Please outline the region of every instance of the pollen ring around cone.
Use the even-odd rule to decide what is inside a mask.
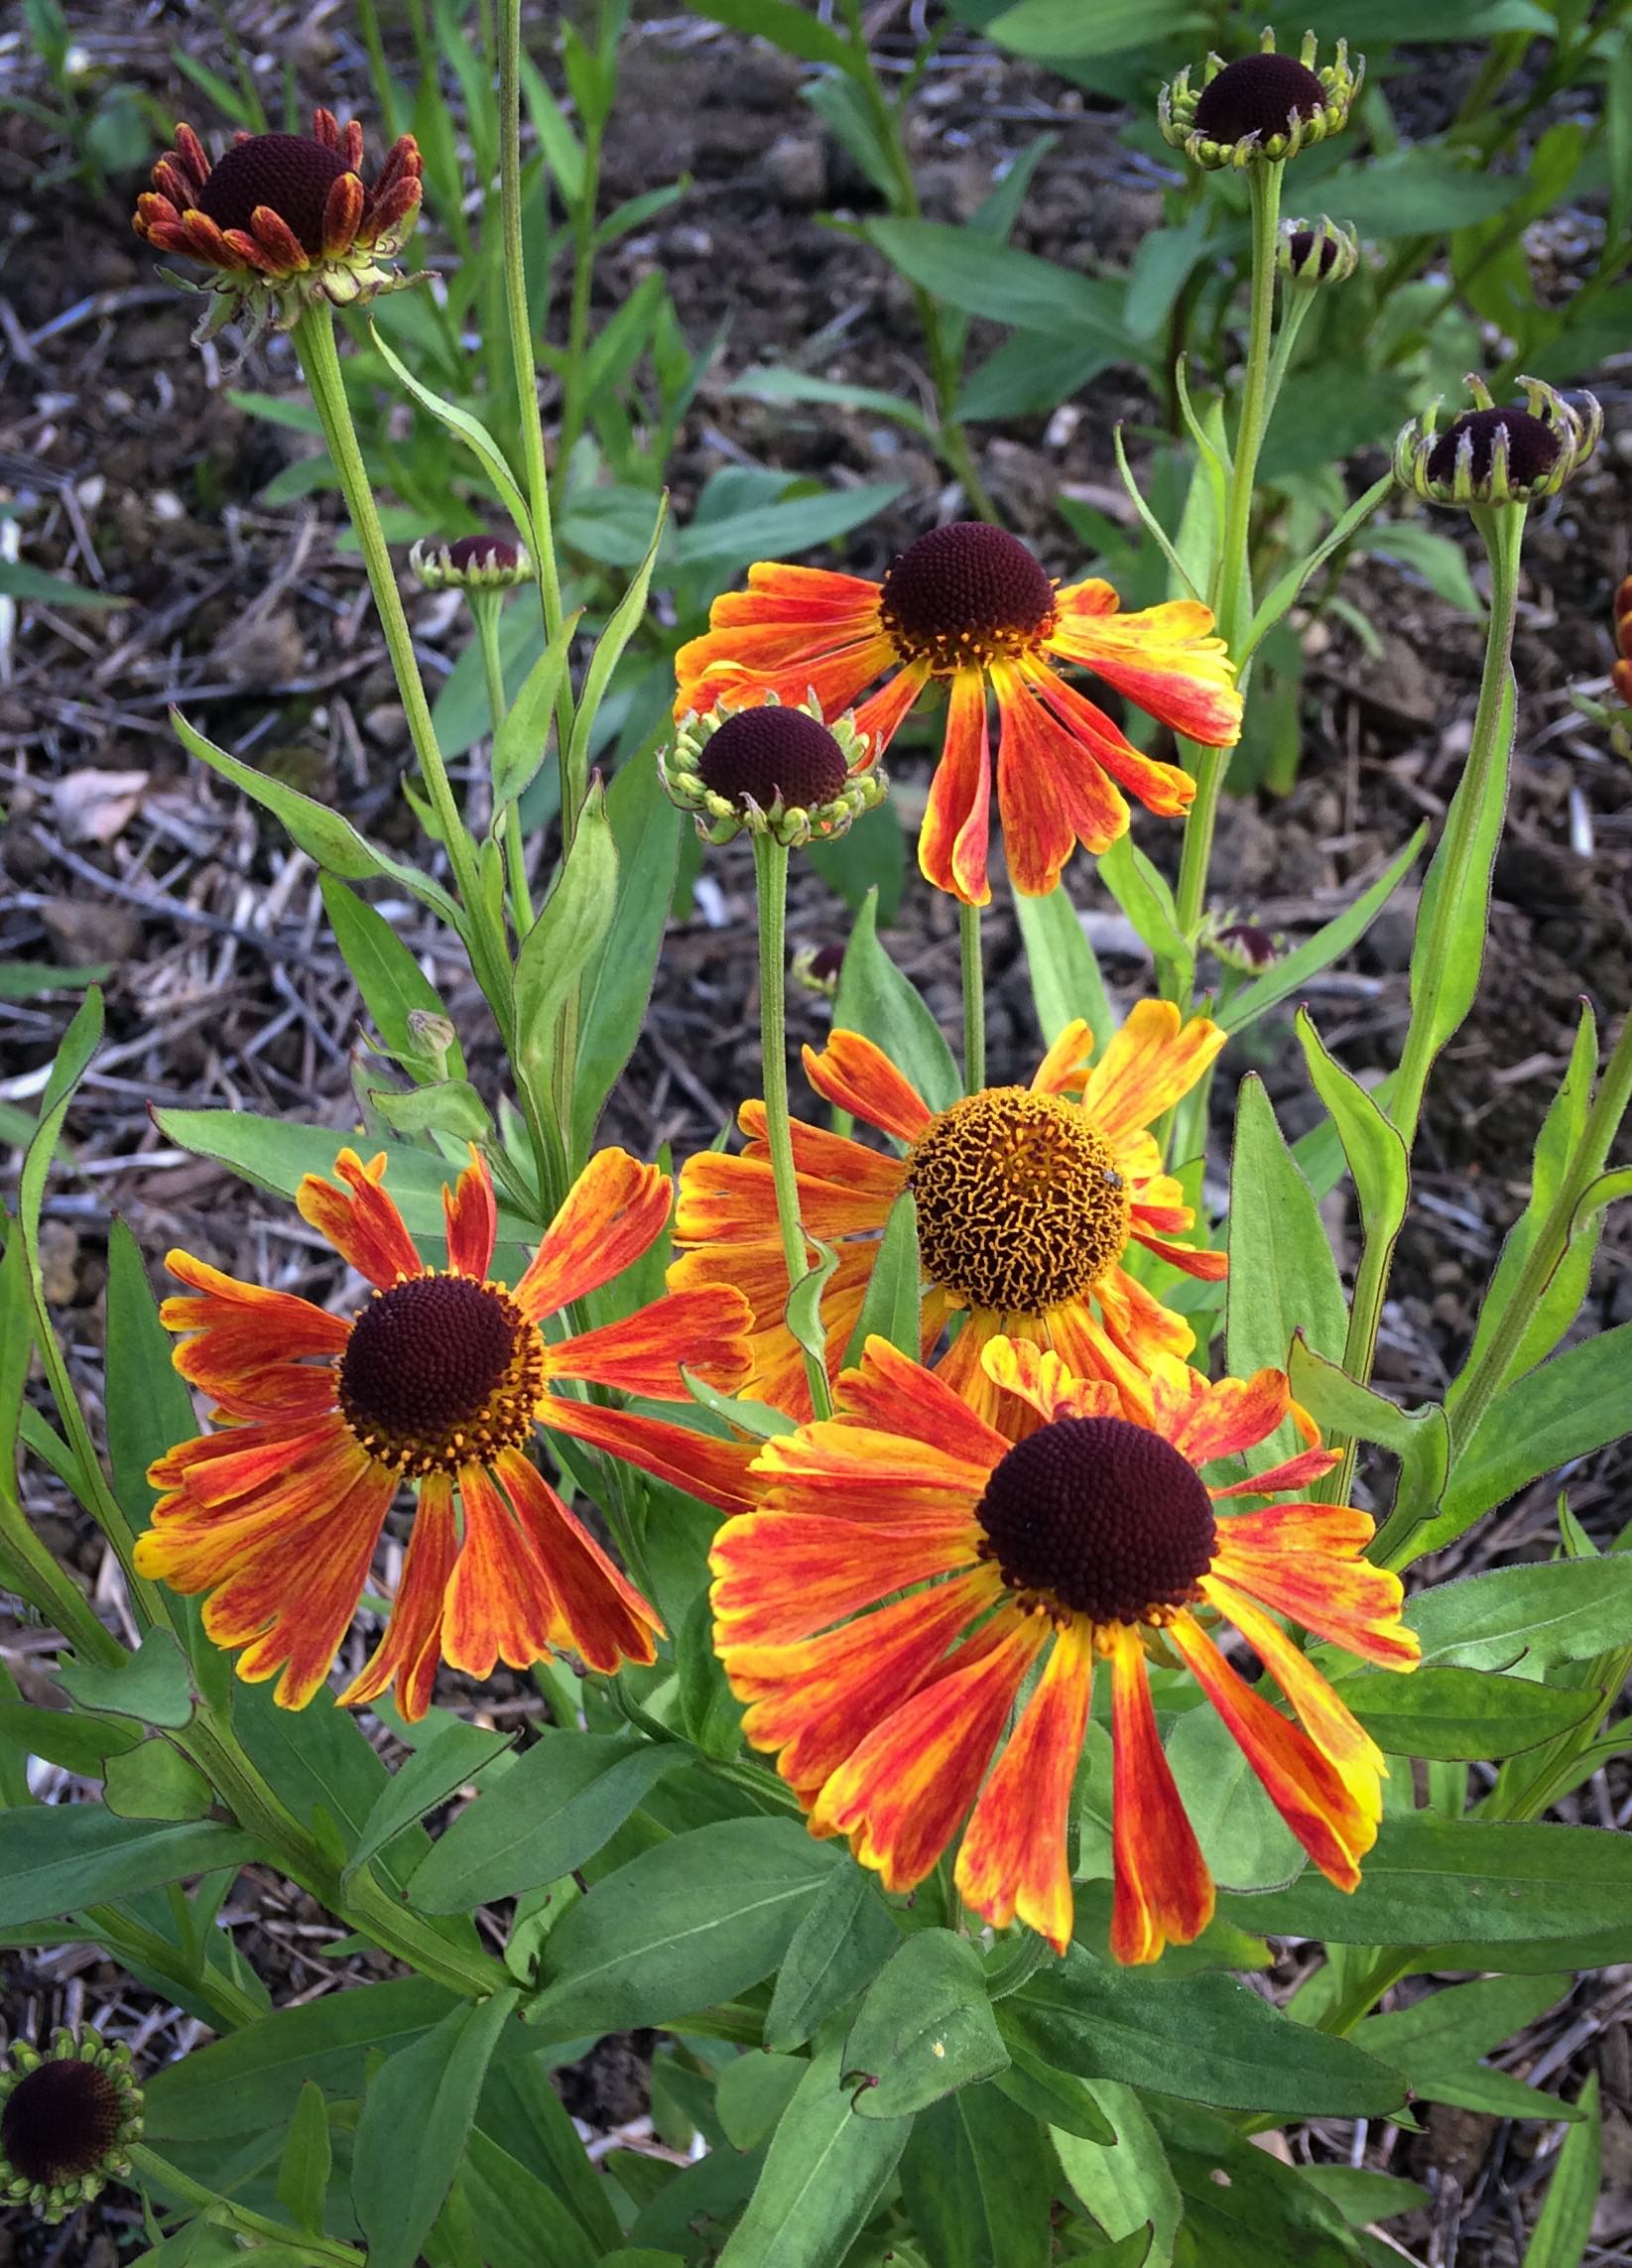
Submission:
[[[337,1392],[342,1414],[356,1440],[376,1460],[414,1479],[483,1460],[529,1440],[544,1387],[544,1349],[540,1334],[503,1286],[451,1273],[425,1273],[376,1291],[358,1312],[346,1346],[337,1361]]]

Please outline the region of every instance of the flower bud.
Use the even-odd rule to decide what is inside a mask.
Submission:
[[[817,947],[802,946],[792,956],[790,971],[793,980],[805,990],[830,998],[836,997],[845,951],[843,944],[830,942]]]
[[[1467,383],[1476,407],[1458,416],[1442,432],[1438,430],[1439,401],[1399,435],[1394,453],[1394,472],[1399,481],[1434,504],[1476,506],[1522,503],[1556,494],[1592,454],[1602,432],[1602,410],[1593,396],[1582,392],[1574,404],[1541,381],[1520,376],[1529,406],[1498,407],[1481,379],[1470,374]]]
[[[421,538],[410,548],[409,565],[424,587],[435,592],[449,587],[471,590],[508,588],[533,578],[536,569],[524,545],[513,539],[479,534],[452,539]]]
[[[1277,245],[1276,267],[1289,283],[1308,289],[1344,282],[1353,272],[1359,257],[1358,239],[1323,215],[1313,224],[1293,219],[1282,224]]]
[[[1260,52],[1226,63],[1214,53],[1206,57],[1200,89],[1192,89],[1188,64],[1159,95],[1159,123],[1164,138],[1207,170],[1285,161],[1344,126],[1363,82],[1364,59],[1359,57],[1351,69],[1345,41],[1338,40],[1331,63],[1316,68],[1318,46],[1314,33],[1306,34],[1299,59],[1277,53],[1273,30],[1264,31]]]
[[[1280,958],[1284,942],[1260,926],[1248,922],[1232,920],[1214,932],[1211,941],[1213,952],[1222,964],[1245,974],[1258,975],[1275,966]]]
[[[1618,658],[1611,669],[1611,681],[1616,693],[1627,709],[1632,710],[1632,576],[1628,576],[1618,585],[1613,602],[1614,631]]]
[[[673,747],[659,755],[665,789],[676,804],[694,813],[699,833],[710,842],[724,842],[745,828],[789,845],[837,836],[886,793],[883,775],[869,762],[867,737],[856,733],[849,715],[825,725],[816,701],[805,707],[785,706],[771,693],[761,702],[729,709],[721,703],[701,716],[691,710],[683,721]]]

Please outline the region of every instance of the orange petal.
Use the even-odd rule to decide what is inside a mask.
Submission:
[[[744,1224],[756,1239],[764,1234],[766,1221],[775,1221],[774,1175],[768,1151],[759,1146],[740,1156],[703,1153],[686,1161],[681,1178],[683,1208],[677,1217],[677,1233],[685,1242],[741,1233]],[[809,1236],[828,1241],[860,1232],[877,1232],[887,1218],[890,1199],[872,1192],[805,1174],[798,1176],[801,1219]],[[898,1166],[895,1177],[898,1189],[904,1174]]]
[[[673,1291],[692,1292],[713,1286],[726,1287],[747,1299],[753,1321],[745,1341],[748,1370],[734,1390],[803,1420],[812,1416],[803,1350],[782,1322],[789,1295],[787,1263],[779,1241],[774,1244],[702,1244],[681,1253],[671,1266],[668,1280]],[[838,1246],[838,1266],[823,1288],[821,1310],[829,1375],[836,1371],[855,1326],[877,1255],[877,1241],[869,1238]]]
[[[1228,1378],[1206,1385],[1192,1401],[1188,1412],[1167,1438],[1198,1469],[1218,1458],[1239,1453],[1265,1440],[1287,1416],[1291,1400],[1286,1372],[1266,1367],[1247,1380]]]
[[[1184,1658],[1236,1740],[1279,1813],[1312,1859],[1339,1889],[1352,1890],[1359,1881],[1359,1859],[1375,1840],[1376,1827],[1335,1768],[1305,1733],[1241,1679],[1191,1615],[1181,1611],[1166,1628],[1167,1639]]]
[[[1224,1250],[1200,1247],[1184,1242],[1174,1242],[1148,1233],[1139,1226],[1136,1220],[1130,1231],[1131,1239],[1182,1272],[1202,1281],[1222,1281],[1228,1274],[1228,1256]]]
[[[274,206],[259,204],[253,208],[250,218],[250,236],[270,258],[273,273],[291,274],[305,272],[313,263],[300,238]],[[237,231],[224,231],[227,241],[232,243]]]
[[[345,1186],[343,1192],[315,1175],[305,1176],[296,1193],[297,1209],[308,1223],[317,1229],[355,1270],[378,1288],[388,1288],[400,1280],[428,1272],[394,1201],[381,1188],[387,1167],[386,1153],[378,1153],[367,1165],[348,1147],[338,1154],[334,1173]]]
[[[919,842],[920,867],[930,883],[968,904],[981,907],[990,901],[987,859],[990,819],[991,774],[984,678],[978,670],[960,669],[952,677],[942,754],[932,781]]]
[[[1107,714],[1042,663],[1032,658],[1023,665],[1024,675],[1037,692],[1055,723],[1090,756],[1095,764],[1150,811],[1161,816],[1183,816],[1193,800],[1195,782],[1181,767],[1152,758],[1135,748]],[[1051,651],[1068,653],[1058,641],[1050,641]]]
[[[1077,840],[1093,854],[1101,853],[1127,829],[1129,809],[1089,746],[1054,718],[1032,694],[1019,671],[999,664],[992,669],[1000,715],[998,790],[1008,864],[1016,889],[1029,896],[1047,895],[1057,884],[1065,864]]]
[[[530,1539],[536,1559],[549,1570],[558,1612],[551,1631],[552,1643],[572,1648],[592,1671],[610,1675],[626,1661],[646,1666],[655,1659],[654,1637],[663,1634],[658,1615],[525,1456],[513,1449],[500,1452],[496,1467],[518,1522]]]
[[[868,1335],[859,1367],[842,1372],[838,1382],[838,1406],[840,1418],[885,1435],[896,1435],[934,1448],[974,1470],[989,1469],[1006,1453],[1009,1444],[1002,1435],[980,1420],[945,1382],[875,1333]]]
[[[469,1165],[460,1175],[455,1190],[442,1189],[449,1269],[478,1281],[486,1279],[491,1264],[496,1235],[496,1206],[489,1169],[478,1151],[471,1144]]]
[[[1114,1149],[1129,1141],[1192,1089],[1222,1049],[1227,1035],[1206,1017],[1194,1017],[1182,1024],[1181,1012],[1172,1002],[1147,999],[1136,1004],[1090,1072],[1081,1099],[1096,1128]]]
[[[1086,1077],[1095,1043],[1090,1027],[1083,1019],[1074,1019],[1066,1026],[1049,1049],[1031,1082],[1033,1092],[1063,1094],[1079,1092]]]
[[[973,1801],[1028,1668],[1045,1641],[1046,1626],[1011,1609],[1001,1613],[953,1656],[945,1672],[876,1726],[824,1785],[812,1811],[813,1832],[847,1834],[857,1861],[878,1871],[887,1890],[909,1891],[932,1869]]]
[[[966,1523],[905,1519],[890,1527],[853,1524],[837,1517],[798,1511],[772,1511],[729,1519],[715,1537],[710,1557],[717,1650],[723,1655],[748,1642],[778,1645],[807,1639],[893,1594],[938,1575],[967,1572],[974,1561],[974,1540]]]
[[[1052,650],[1090,669],[1145,711],[1189,737],[1208,745],[1231,746],[1239,735],[1242,706],[1222,640],[1209,635],[1213,626],[1209,610],[1193,601],[1174,601],[1127,614],[1100,609],[1097,592],[1086,606],[1068,589],[1059,594],[1057,628],[1049,643]]]
[[[983,1494],[990,1468],[989,1457],[965,1458],[931,1444],[865,1428],[850,1421],[818,1421],[763,1442],[755,1464],[770,1501],[826,1510],[845,1518],[872,1523],[888,1522],[900,1514],[918,1518],[962,1519]]]
[[[1057,1351],[1012,1336],[997,1336],[983,1350],[982,1365],[993,1382],[1025,1401],[1045,1423],[1067,1417],[1121,1415],[1121,1397],[1110,1382],[1083,1380],[1072,1373]]]
[[[680,1371],[682,1364],[718,1388],[728,1389],[742,1378],[749,1364],[745,1334],[751,1321],[749,1307],[740,1293],[723,1285],[673,1294],[654,1302],[617,1322],[545,1346],[545,1377],[583,1380],[652,1398],[687,1401],[690,1393]]]
[[[934,1114],[912,1083],[870,1039],[844,1029],[835,1029],[819,1054],[807,1046],[803,1051],[804,1068],[811,1084],[823,1098],[890,1135],[911,1144],[930,1126]]]
[[[498,1661],[520,1670],[551,1655],[553,1633],[563,1619],[550,1571],[485,1468],[472,1464],[461,1468],[458,1477],[463,1520],[461,1545],[446,1587],[441,1650],[449,1665],[479,1679],[489,1677]]]
[[[1189,1944],[1208,1925],[1214,1909],[1214,1888],[1160,1740],[1150,1695],[1143,1646],[1135,1629],[1119,1624],[1111,1633],[1112,1730],[1114,1749],[1113,1833],[1115,1884],[1110,1945],[1115,1959],[1129,1964],[1156,1960],[1168,1943]]]
[[[1119,1266],[1112,1265],[1093,1286],[1106,1333],[1133,1362],[1146,1370],[1160,1356],[1176,1357],[1188,1353],[1194,1344],[1194,1331],[1189,1323]]]
[[[337,1698],[339,1705],[357,1705],[373,1700],[394,1682],[399,1712],[410,1722],[423,1718],[429,1706],[439,1661],[444,1597],[458,1550],[452,1507],[452,1485],[449,1475],[435,1472],[422,1488],[394,1604],[378,1645],[365,1667]]]
[[[734,1692],[750,1704],[743,1730],[754,1747],[778,1754],[778,1770],[808,1803],[870,1730],[937,1673],[952,1640],[998,1596],[1001,1585],[995,1571],[982,1569],[865,1614],[826,1635],[788,1644],[722,1642],[722,1658]]]
[[[842,630],[765,627],[717,630],[682,649],[677,661],[679,676],[676,715],[722,704],[727,707],[757,705],[772,694],[785,705],[802,706],[814,696],[824,717],[834,717],[852,704],[858,693],[895,661],[894,647],[871,631],[846,636]]]
[[[594,1155],[567,1195],[513,1295],[521,1309],[535,1323],[598,1289],[642,1256],[658,1238],[667,1223],[674,1193],[669,1178],[659,1167],[643,1164],[620,1148],[609,1148]]]
[[[346,1493],[297,1520],[264,1523],[255,1542],[246,1547],[238,1567],[207,1599],[201,1613],[204,1630],[216,1645],[243,1648],[236,1666],[239,1677],[258,1683],[283,1670],[274,1697],[279,1706],[302,1708],[322,1684],[357,1608],[383,1523],[397,1490],[397,1476],[369,1464]]]
[[[1400,1620],[1402,1592],[1398,1576],[1362,1559],[1321,1550],[1317,1540],[1324,1525],[1318,1516],[1334,1508],[1294,1504],[1272,1508],[1302,1517],[1307,1531],[1279,1551],[1236,1538],[1236,1530],[1259,1516],[1250,1514],[1221,1523],[1213,1570],[1267,1606],[1365,1659],[1401,1672],[1414,1668],[1421,1657],[1419,1640]]]
[[[769,599],[787,599],[809,609],[872,608],[876,613],[882,585],[851,574],[778,562],[757,562],[748,568],[750,590]],[[729,600],[715,600],[716,609]]]
[[[322,250],[326,258],[341,258],[352,249],[364,213],[365,195],[362,182],[353,171],[340,174],[331,185],[325,202],[322,223]]]
[[[856,708],[852,721],[855,731],[867,740],[869,765],[874,764],[887,749],[895,734],[928,683],[930,674],[927,665],[910,664],[895,673],[865,701]]]
[[[154,1509],[155,1525],[197,1523],[208,1538],[220,1534],[225,1523],[243,1516],[259,1520],[276,1513],[293,1518],[345,1492],[372,1460],[341,1420],[332,1416],[305,1426],[251,1425],[180,1444],[151,1465],[148,1476],[153,1487],[170,1493]]]
[[[1042,1677],[977,1801],[959,1852],[954,1882],[965,1903],[995,1927],[1006,1928],[1017,1918],[1047,1939],[1062,1957],[1068,1950],[1074,1913],[1067,1842],[1071,1795],[1089,1703],[1092,1657],[1091,1637],[1086,1625],[1074,1620],[1061,1630]]]
[[[1053,1346],[1070,1372],[1084,1382],[1098,1381],[1110,1385],[1122,1397],[1123,1413],[1139,1423],[1151,1423],[1151,1384],[1144,1365],[1128,1355],[1093,1315],[1087,1299],[1077,1299],[1049,1312],[1048,1332]]]
[[[817,1182],[836,1185],[855,1195],[865,1194],[874,1201],[875,1213],[865,1225],[882,1227],[889,1207],[903,1185],[905,1171],[900,1161],[856,1141],[797,1119],[790,1120],[790,1132],[797,1173]],[[756,1145],[765,1146],[768,1140],[765,1104],[757,1099],[744,1102],[737,1113],[742,1132]]]
[[[1215,1501],[1251,1496],[1267,1496],[1295,1488],[1301,1488],[1334,1468],[1341,1460],[1340,1451],[1312,1448],[1279,1464],[1266,1468],[1247,1480],[1209,1490]]]
[[[584,1441],[728,1513],[741,1510],[758,1501],[759,1490],[750,1475],[756,1445],[728,1441],[660,1419],[546,1394],[536,1415],[543,1427]]]
[[[1380,1781],[1387,1775],[1381,1751],[1318,1670],[1297,1646],[1277,1621],[1214,1573],[1201,1580],[1202,1596],[1230,1620],[1263,1660],[1316,1744],[1338,1769],[1355,1798],[1373,1819],[1381,1817]]]

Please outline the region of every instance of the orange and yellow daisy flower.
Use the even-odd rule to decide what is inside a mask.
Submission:
[[[418,1484],[418,1505],[394,1607],[376,1652],[339,1699],[362,1703],[392,1685],[405,1717],[424,1715],[439,1660],[480,1679],[501,1659],[518,1670],[568,1647],[596,1672],[653,1660],[659,1618],[524,1453],[536,1426],[579,1439],[731,1511],[752,1501],[747,1449],[661,1420],[552,1393],[553,1381],[581,1381],[649,1397],[686,1400],[681,1363],[720,1387],[736,1383],[745,1367],[745,1303],[725,1288],[667,1296],[604,1327],[546,1340],[543,1322],[631,1266],[665,1229],[673,1192],[667,1175],[614,1148],[590,1160],[514,1287],[490,1279],[497,1216],[490,1174],[478,1154],[444,1197],[447,1268],[427,1264],[383,1185],[386,1161],[340,1150],[333,1183],[308,1175],[296,1196],[300,1212],[374,1289],[349,1320],[293,1295],[240,1282],[178,1250],[166,1262],[188,1292],[163,1303],[165,1326],[186,1336],[173,1357],[183,1377],[211,1397],[220,1430],[172,1448],[149,1472],[161,1496],[135,1554],[138,1571],[187,1593],[208,1592],[203,1628],[218,1646],[240,1648],[239,1675],[254,1682],[282,1672],[275,1699],[298,1709],[319,1687],[356,1612],[385,1520],[405,1483]]]
[[[873,1336],[859,1368],[841,1376],[836,1417],[764,1443],[755,1467],[764,1485],[759,1508],[724,1522],[713,1548],[715,1640],[754,1746],[772,1752],[817,1835],[841,1834],[893,1892],[922,1882],[964,1824],[954,1877],[962,1900],[996,1927],[1022,1921],[1064,1953],[1074,1923],[1067,1828],[1097,1658],[1108,1663],[1113,1753],[1113,1955],[1133,1963],[1196,1937],[1212,1916],[1213,1885],[1161,1744],[1147,1672],[1148,1649],[1191,1671],[1304,1849],[1334,1884],[1352,1890],[1380,1820],[1381,1755],[1347,1706],[1276,1619],[1280,1615],[1383,1668],[1411,1669],[1419,1647],[1400,1619],[1401,1581],[1360,1557],[1373,1523],[1351,1508],[1286,1500],[1218,1518],[1222,1499],[1285,1497],[1332,1466],[1335,1453],[1313,1448],[1241,1484],[1208,1488],[1201,1470],[1264,1440],[1290,1412],[1287,1378],[1277,1370],[1211,1385],[1172,1357],[1154,1363],[1152,1425],[1125,1417],[1112,1386],[1073,1379],[1056,1354],[1003,1338],[984,1348],[986,1370],[1041,1423],[1017,1443],[990,1427],[939,1378]],[[1289,1700],[1296,1723],[1229,1664],[1206,1625],[1219,1616],[1234,1624]]]
[[[987,1087],[937,1114],[875,1044],[838,1029],[820,1054],[804,1050],[809,1080],[829,1101],[906,1145],[905,1156],[884,1156],[860,1143],[795,1120],[792,1130],[802,1222],[811,1236],[834,1244],[838,1262],[822,1296],[829,1375],[836,1372],[856,1326],[890,1208],[905,1189],[914,1193],[924,1279],[922,1350],[927,1360],[953,1315],[967,1316],[939,1366],[941,1376],[990,1422],[999,1422],[999,1391],[981,1365],[981,1348],[999,1332],[1054,1348],[1078,1376],[1113,1380],[1126,1400],[1148,1409],[1147,1365],[1157,1353],[1187,1354],[1193,1330],[1121,1265],[1131,1242],[1194,1276],[1215,1279],[1226,1273],[1226,1255],[1181,1241],[1194,1218],[1178,1182],[1165,1172],[1150,1124],[1193,1087],[1225,1043],[1219,1026],[1158,1000],[1140,1002],[1094,1064],[1088,1026],[1073,1021],[1049,1050],[1030,1086]],[[711,1152],[689,1159],[681,1172],[672,1290],[737,1285],[753,1309],[749,1392],[801,1418],[812,1414],[801,1349],[782,1320],[789,1292],[762,1102],[747,1102],[738,1115],[748,1146],[738,1157]]]
[[[920,837],[920,866],[931,883],[972,905],[986,904],[992,776],[986,694],[995,693],[1000,719],[996,782],[1010,874],[1020,892],[1041,895],[1053,890],[1074,843],[1099,853],[1127,829],[1126,791],[1157,814],[1181,815],[1193,800],[1194,783],[1183,769],[1142,755],[1105,712],[1067,683],[1047,658],[1086,668],[1148,714],[1199,743],[1227,747],[1239,737],[1241,702],[1209,609],[1187,599],[1124,614],[1109,583],[1091,578],[1060,589],[1018,538],[983,523],[965,522],[935,528],[896,559],[880,583],[841,573],[765,562],[749,567],[749,589],[715,600],[707,633],[679,650],[677,715],[768,692],[795,705],[814,695],[830,720],[883,678],[853,717],[876,760],[933,679],[948,687],[947,727]]]

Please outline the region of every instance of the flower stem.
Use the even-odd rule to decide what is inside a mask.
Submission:
[[[478,634],[495,743],[508,709],[504,687],[500,643],[502,600],[497,591],[471,590],[468,595]],[[518,804],[513,798],[507,805],[501,819],[513,923],[518,941],[524,939],[533,926],[533,909],[526,875],[525,846]]]
[[[468,942],[475,972],[490,1000],[508,995],[508,957],[485,913],[472,846],[461,819],[437,737],[384,533],[352,421],[327,303],[319,301],[304,310],[292,333],[361,551],[420,768],[442,836],[469,931]]]
[[[1283,164],[1277,161],[1247,169],[1252,204],[1252,273],[1247,361],[1227,504],[1215,613],[1218,629],[1232,653],[1240,646],[1251,619],[1250,526],[1256,466],[1272,401],[1270,366],[1275,291],[1275,258],[1279,221]],[[1193,939],[1204,907],[1218,803],[1230,750],[1195,746],[1196,790],[1186,826],[1176,898],[1177,926],[1186,938]]]
[[[363,2268],[365,2254],[343,2242],[270,2219],[199,2184],[145,2143],[135,2143],[128,2150],[134,2174],[182,2201],[212,2224],[248,2236],[269,2239],[284,2256],[293,2255],[324,2268]]]
[[[767,832],[753,833],[759,937],[759,972],[764,1103],[780,1230],[792,1293],[810,1272],[809,1247],[801,1218],[790,1120],[786,1056],[785,990],[786,976],[786,894],[789,852]],[[824,1363],[805,1348],[805,1366],[815,1415],[823,1420],[831,1415],[831,1403]]]
[[[1469,752],[1423,898],[1412,955],[1412,1018],[1388,1112],[1409,1157],[1414,1147],[1427,1080],[1435,1059],[1448,1038],[1438,1008],[1456,943],[1449,932],[1478,855],[1478,833],[1493,767],[1507,763],[1507,737],[1501,725],[1511,681],[1511,658],[1525,509],[1522,504],[1473,513],[1491,559],[1492,592],[1480,692]],[[1343,1359],[1346,1374],[1364,1385],[1370,1378],[1399,1222],[1390,1219],[1365,1240],[1358,1267]],[[1341,1441],[1341,1460],[1320,1491],[1328,1501],[1344,1502],[1355,1471],[1356,1443]]]
[[[985,1085],[984,978],[980,935],[981,908],[959,902],[959,927],[963,1027],[964,1080],[966,1093],[974,1094]]]

